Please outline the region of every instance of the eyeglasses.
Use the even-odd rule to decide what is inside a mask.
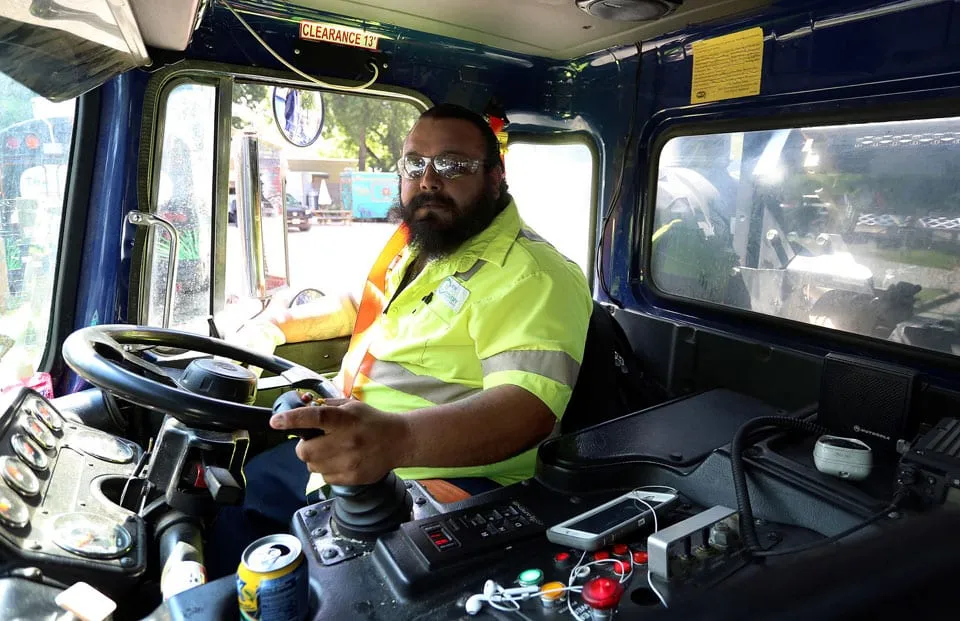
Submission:
[[[446,153],[442,153],[432,157],[428,157],[416,154],[409,154],[402,157],[398,163],[398,169],[402,177],[406,179],[420,179],[426,172],[427,167],[431,165],[437,174],[446,179],[453,179],[466,175],[474,174],[479,170],[482,160],[468,158],[460,155]]]

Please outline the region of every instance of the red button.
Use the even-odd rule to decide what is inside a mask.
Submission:
[[[559,552],[554,557],[554,561],[560,563],[568,561],[570,558],[570,554],[566,552]]]
[[[625,544],[615,544],[612,549],[614,556],[621,557],[627,557],[630,553],[629,547]]]
[[[449,543],[449,540],[445,538],[439,538],[441,539],[436,539],[434,540],[437,546],[442,546],[446,544]]]
[[[611,609],[617,606],[624,592],[624,588],[618,581],[608,577],[598,577],[587,582],[584,586],[581,595],[582,599],[592,608],[599,610],[606,610]]]
[[[606,560],[610,558],[610,553],[604,550],[594,553],[593,557],[595,561]]]
[[[625,575],[631,571],[631,564],[627,562],[618,560],[614,562],[614,572],[618,575],[622,576]]]
[[[194,463],[194,476],[193,487],[200,489],[206,489],[207,487],[204,476],[204,469],[201,463]]]
[[[633,562],[636,564],[647,564],[648,560],[648,553],[644,551],[634,551],[632,554]]]

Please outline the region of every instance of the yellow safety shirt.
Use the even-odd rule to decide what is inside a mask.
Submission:
[[[365,347],[352,347],[343,361],[342,369],[361,369],[354,379],[352,394],[380,410],[397,413],[452,402],[503,384],[518,385],[540,398],[559,420],[565,410],[579,371],[593,301],[582,271],[524,224],[513,201],[483,231],[464,243],[453,254],[431,261],[400,293],[396,292],[416,252],[409,246],[404,247],[386,273],[384,308],[364,334]],[[507,485],[533,476],[536,448],[489,465],[449,468],[420,467],[396,469],[397,476],[409,479],[486,477]],[[308,489],[318,489],[323,480],[315,474]]]

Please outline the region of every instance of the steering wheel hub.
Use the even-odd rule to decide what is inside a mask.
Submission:
[[[218,399],[239,403],[252,404],[256,400],[257,386],[257,377],[253,372],[242,366],[229,361],[205,358],[194,360],[188,365],[180,379],[180,385],[194,393]]]

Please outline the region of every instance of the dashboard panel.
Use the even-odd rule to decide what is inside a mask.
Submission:
[[[0,412],[0,553],[7,564],[36,567],[52,578],[66,582],[81,579],[95,584],[108,592],[124,587],[145,572],[147,559],[146,532],[143,520],[112,500],[134,474],[144,451],[134,443],[82,424],[67,416],[39,394],[29,389],[22,389],[14,393],[3,395]]]

